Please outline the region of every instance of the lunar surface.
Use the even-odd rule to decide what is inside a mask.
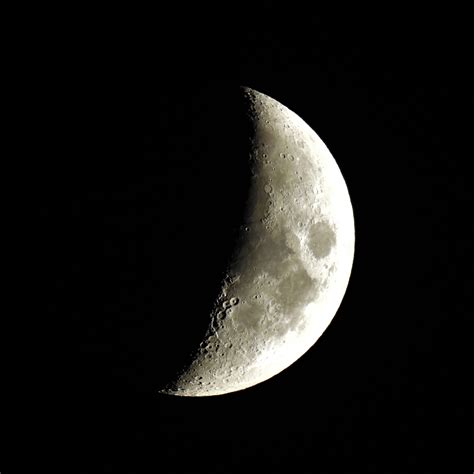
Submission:
[[[208,396],[224,394],[248,388],[275,376],[301,357],[319,338],[337,312],[347,287],[353,262],[355,233],[352,206],[344,179],[332,155],[319,137],[301,118],[272,98],[248,88],[242,88],[243,99],[247,102],[254,133],[250,156],[243,156],[251,170],[251,182],[244,221],[220,291],[209,314],[209,326],[199,347],[193,352],[188,365],[160,393],[183,396]]]

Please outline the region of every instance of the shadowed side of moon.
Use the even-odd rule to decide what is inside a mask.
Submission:
[[[196,85],[190,92],[180,91],[172,95],[169,112],[172,119],[156,128],[154,139],[157,147],[153,158],[158,165],[157,183],[162,189],[157,192],[165,197],[159,204],[160,214],[150,230],[150,251],[153,255],[151,263],[155,268],[153,286],[161,301],[150,312],[148,349],[153,352],[148,361],[147,370],[158,374],[157,386],[169,381],[189,359],[191,350],[199,345],[208,327],[210,310],[222,284],[229,258],[232,254],[243,220],[250,181],[250,171],[243,157],[249,155],[252,126],[238,88],[212,84]],[[164,178],[161,174],[163,168],[167,172]]]
[[[141,146],[136,151],[136,156],[127,156],[126,165],[115,163],[100,176],[87,182],[87,192],[81,200],[77,227],[83,229],[76,251],[81,262],[81,272],[74,277],[74,301],[78,301],[77,312],[80,316],[81,370],[89,385],[91,374],[98,374],[94,384],[97,389],[113,386],[148,392],[166,384],[188,360],[189,354],[201,342],[209,324],[209,314],[221,286],[227,264],[243,221],[250,180],[250,171],[241,156],[248,156],[252,131],[238,87],[209,83],[182,86],[170,83],[145,99],[143,118],[147,135],[144,158]],[[95,169],[90,169],[89,176],[94,176]]]

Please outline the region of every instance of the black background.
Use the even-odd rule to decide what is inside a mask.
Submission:
[[[60,464],[66,472],[243,472],[257,468],[269,472],[323,472],[345,468],[345,472],[418,472],[443,462],[452,467],[465,457],[465,407],[462,400],[461,338],[459,324],[472,280],[460,279],[464,255],[472,243],[457,210],[471,200],[471,190],[460,167],[468,158],[453,151],[468,132],[466,117],[473,104],[466,85],[467,41],[460,13],[352,12],[336,15],[281,11],[265,2],[261,12],[232,11],[185,36],[193,18],[161,14],[157,25],[140,28],[139,41],[130,45],[128,32],[115,27],[116,35],[86,47],[80,40],[65,50],[58,117],[65,140],[51,145],[64,159],[52,159],[41,166],[38,240],[41,250],[40,308],[53,328],[50,337],[62,348],[46,371],[51,379],[38,373],[45,403],[30,404],[33,442],[50,465]],[[278,100],[301,116],[327,144],[345,177],[354,207],[356,234],[355,260],[349,286],[336,317],[315,346],[283,373],[253,388],[224,396],[192,399],[157,395],[156,390],[181,361],[184,349],[194,343],[216,291],[241,213],[247,175],[236,159],[247,144],[240,139],[246,128],[239,115],[228,117],[234,98],[227,90],[237,84],[247,85]],[[23,430],[13,440],[23,440]]]

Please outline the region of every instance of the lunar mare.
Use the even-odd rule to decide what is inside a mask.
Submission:
[[[229,265],[220,292],[210,313],[209,328],[187,367],[161,392],[181,396],[206,396],[223,394],[251,387],[276,375],[297,360],[317,341],[337,312],[347,287],[353,262],[355,236],[353,214],[349,194],[341,172],[327,147],[311,128],[297,115],[270,97],[249,88],[242,88],[254,129],[251,152],[248,160],[251,172],[251,182],[245,216],[237,246]]]

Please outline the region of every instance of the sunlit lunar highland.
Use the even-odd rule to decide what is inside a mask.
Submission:
[[[161,393],[184,396],[207,396],[224,394],[248,388],[276,375],[301,357],[318,339],[327,327],[338,309],[348,285],[354,254],[354,223],[351,202],[343,176],[329,150],[313,130],[293,112],[268,96],[248,88],[242,88],[243,99],[247,101],[254,128],[251,156],[241,158],[250,160],[251,178],[246,214],[239,239],[220,292],[211,311],[208,330],[188,365]]]

